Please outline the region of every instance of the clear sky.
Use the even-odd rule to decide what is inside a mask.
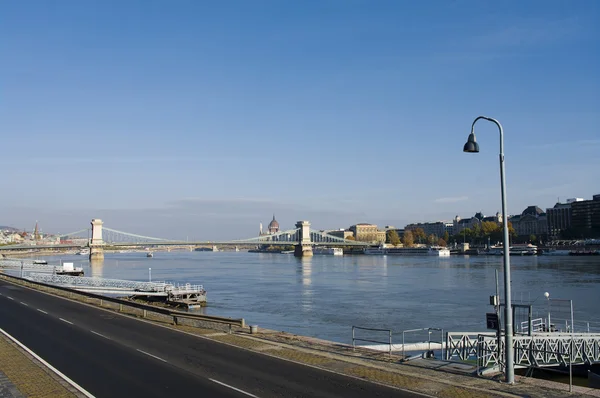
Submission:
[[[551,207],[558,200],[600,194],[600,1],[367,1],[337,0],[299,1],[44,1],[0,2],[0,163],[1,169],[0,224],[32,229],[36,219],[47,232],[68,232],[87,227],[91,218],[102,218],[110,228],[166,238],[214,239],[251,237],[275,215],[285,230],[301,219],[309,219],[316,228],[341,228],[360,221],[403,226],[410,222],[450,220],[456,213],[466,218],[481,210],[488,215],[500,210],[498,131],[492,123],[481,121],[475,128],[482,152],[477,155],[461,153],[473,119],[482,114],[500,119],[504,127],[509,213],[518,214],[528,205]]]

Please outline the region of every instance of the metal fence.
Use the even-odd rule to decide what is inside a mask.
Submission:
[[[0,274],[0,278],[19,284],[27,286],[61,296],[106,308],[128,313],[145,318],[150,316],[157,317],[176,325],[184,325],[217,329],[231,332],[234,327],[244,329],[247,327],[243,318],[239,319],[198,314],[172,310],[168,308],[163,308],[105,296],[88,292],[79,291],[74,289],[29,280],[6,274]]]
[[[356,341],[369,342],[381,344],[389,344],[388,352],[391,358],[392,352],[392,329],[387,329],[369,328],[356,326],[352,325],[352,341],[353,351],[356,347]],[[374,332],[383,333],[383,332],[387,333],[388,340],[386,341],[375,340],[366,338],[362,338],[356,337],[356,330],[363,331],[370,331]]]

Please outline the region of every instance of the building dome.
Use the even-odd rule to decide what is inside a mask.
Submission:
[[[269,233],[275,233],[279,231],[279,224],[276,220],[274,214],[271,222],[269,223],[268,228]]]

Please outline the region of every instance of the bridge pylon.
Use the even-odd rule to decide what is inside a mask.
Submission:
[[[103,248],[104,244],[102,236],[102,227],[103,223],[101,219],[92,219],[91,223],[92,227],[92,234],[90,244],[89,242],[90,249],[89,260],[100,260],[104,258]]]
[[[313,256],[313,252],[310,233],[310,221],[298,221],[295,225],[299,230],[299,244],[295,245],[294,254],[295,257],[308,257]]]

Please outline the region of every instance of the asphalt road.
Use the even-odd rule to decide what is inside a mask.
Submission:
[[[394,397],[416,397],[420,395],[394,389],[260,354],[157,326],[130,318],[0,281],[0,327],[9,333],[96,397],[138,397],[202,395],[209,397]]]

